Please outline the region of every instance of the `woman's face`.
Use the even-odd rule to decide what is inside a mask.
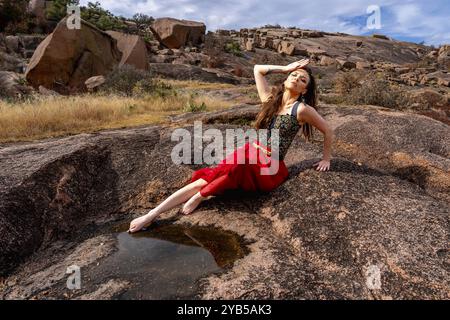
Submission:
[[[299,69],[298,70],[292,71],[287,78],[284,83],[285,88],[286,88],[293,91],[297,93],[304,94],[306,91],[307,86],[310,80],[307,70]]]

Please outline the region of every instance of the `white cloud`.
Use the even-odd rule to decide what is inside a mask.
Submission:
[[[325,0],[280,0],[272,1],[250,0],[243,1],[233,0],[225,0],[218,2],[207,0],[99,0],[103,8],[107,9],[118,15],[131,16],[135,13],[145,13],[155,18],[164,17],[170,17],[205,22],[207,30],[226,29],[238,29],[278,23],[283,26],[296,26],[303,28],[335,32],[342,32],[352,34],[362,34],[368,32],[364,19],[367,7],[374,4],[381,7],[382,29],[377,32],[386,34],[395,38],[404,37],[423,40],[428,44],[437,44],[449,42],[450,18],[450,7],[447,0],[436,0],[432,1],[420,0],[355,0],[337,0],[333,1]],[[80,4],[85,5],[88,1],[82,0]]]
[[[419,22],[419,21],[421,17],[421,11],[419,7],[417,5],[413,4],[409,4],[405,5],[401,5],[395,6],[393,7],[396,15],[397,24],[398,23],[401,25],[410,25]]]
[[[414,4],[398,5],[393,6],[390,8],[394,16],[394,20],[390,26],[390,31],[400,36],[409,37],[413,36],[419,38],[423,38],[427,44],[438,44],[449,43],[450,37],[450,19],[449,12],[450,10],[445,7],[440,7],[436,2],[435,6]]]

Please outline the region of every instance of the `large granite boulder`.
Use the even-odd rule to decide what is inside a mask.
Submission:
[[[181,20],[173,18],[166,17],[162,18],[158,18],[152,23],[151,28],[157,39],[164,45],[169,48],[179,48],[183,46],[195,46],[204,43],[206,27],[204,23],[187,20]]]
[[[107,31],[106,33],[113,37],[117,42],[117,46],[122,54],[122,58],[119,65],[125,65],[123,64],[131,65],[138,69],[145,70],[149,69],[147,49],[146,45],[143,39],[137,35],[127,34],[115,31]]]
[[[422,77],[421,84],[436,84],[442,86],[450,87],[450,74],[446,72],[440,71],[437,71],[427,74]]]
[[[337,135],[330,172],[319,172],[310,167],[321,157],[323,144],[320,133],[311,144],[297,136],[286,157],[290,177],[282,186],[268,194],[231,193],[203,202],[194,214],[179,217],[174,210],[165,213],[159,218],[177,223],[219,227],[236,233],[246,240],[249,252],[225,271],[205,277],[199,282],[197,299],[448,299],[449,286],[448,267],[449,205],[448,180],[450,148],[450,130],[447,125],[423,116],[396,112],[380,107],[322,105],[319,111],[332,125]],[[170,161],[170,152],[177,142],[170,140],[174,127],[183,127],[192,133],[194,117],[188,117],[185,124],[179,121],[172,127],[153,126],[93,133],[29,143],[0,145],[0,271],[9,274],[0,290],[0,298],[32,298],[38,296],[52,287],[65,287],[65,264],[84,259],[80,264],[87,273],[95,265],[102,264],[102,260],[115,245],[107,234],[91,236],[90,240],[78,244],[70,237],[135,211],[146,211],[188,182],[192,172],[199,165],[177,165]],[[227,122],[234,118],[220,111],[208,115],[197,114],[205,120],[203,129],[217,128],[223,132],[229,128],[243,128]],[[242,106],[241,116],[256,115],[258,106]],[[34,252],[33,261],[12,273],[12,269]],[[122,284],[121,274],[115,274],[115,280]]]
[[[72,90],[82,90],[84,87],[84,82],[90,77],[98,75],[105,75],[116,66],[120,62],[122,55],[117,46],[117,41],[109,35],[89,23],[82,20],[80,29],[68,29],[66,22],[68,18],[64,18],[58,24],[54,31],[42,41],[34,53],[26,71],[26,77],[29,83],[35,87],[43,86],[49,89],[59,90],[63,87],[67,87]]]
[[[438,63],[447,68],[450,68],[450,45],[445,45],[441,47],[438,52],[438,59],[437,57]]]

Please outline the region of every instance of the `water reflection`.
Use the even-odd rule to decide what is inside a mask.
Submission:
[[[247,253],[238,236],[218,228],[180,225],[169,222],[163,223],[156,221],[148,230],[132,234],[127,233],[129,222],[117,226],[112,230],[117,234],[118,244],[118,250],[106,259],[91,272],[90,278],[95,278],[100,283],[104,283],[113,278],[128,280],[131,284],[129,289],[116,298],[121,299],[189,299],[194,295],[197,287],[196,280],[209,274],[222,271],[228,267],[232,266],[233,262],[242,257]]]

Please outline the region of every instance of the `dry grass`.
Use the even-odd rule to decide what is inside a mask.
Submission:
[[[400,87],[389,82],[388,80],[384,79],[384,75],[368,74],[363,74],[356,71],[337,74],[334,80],[334,94],[323,96],[322,95],[321,100],[326,103],[361,105],[375,105],[400,110],[405,108],[409,103],[404,90]]]
[[[221,89],[234,88],[235,86],[236,85],[225,83],[219,83],[203,82],[195,80],[181,80],[165,79],[157,78],[159,79],[167,84],[171,85],[173,88],[180,89],[192,90],[197,89]]]
[[[89,94],[76,96],[38,97],[26,101],[11,103],[0,100],[0,142],[24,141],[75,134],[85,132],[93,132],[104,129],[130,127],[147,124],[160,124],[165,122],[168,115],[182,113],[188,103],[199,104],[205,103],[208,111],[223,109],[233,106],[234,101],[225,101],[205,96],[188,94],[190,89],[199,88],[222,88],[223,84],[207,84],[191,81],[172,81],[172,85],[176,88],[184,88],[183,92],[176,96],[162,97],[151,95],[140,97],[127,97],[112,95]]]

